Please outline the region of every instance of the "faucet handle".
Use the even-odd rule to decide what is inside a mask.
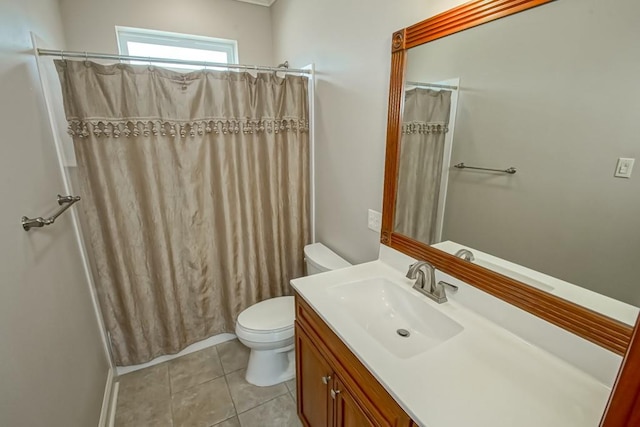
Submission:
[[[438,285],[440,285],[444,287],[448,287],[451,288],[452,292],[457,292],[459,289],[459,287],[450,283],[441,280],[441,281],[438,282]]]

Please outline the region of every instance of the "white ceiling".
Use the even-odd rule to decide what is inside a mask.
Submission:
[[[263,6],[268,7],[272,5],[276,0],[235,0],[238,1],[254,4]]]

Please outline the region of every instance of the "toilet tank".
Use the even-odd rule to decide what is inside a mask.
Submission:
[[[311,275],[327,271],[334,270],[351,266],[352,264],[342,258],[330,249],[319,242],[305,246],[304,250],[305,260],[307,271],[307,275]]]

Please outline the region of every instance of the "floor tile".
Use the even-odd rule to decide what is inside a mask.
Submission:
[[[285,382],[285,384],[288,390],[294,392],[296,391],[296,380],[295,378],[291,380]]]
[[[238,413],[246,411],[283,394],[288,394],[288,390],[284,383],[266,387],[258,387],[248,383],[245,379],[245,370],[240,370],[227,375],[227,379],[230,391]]]
[[[172,419],[168,369],[167,363],[129,373],[118,378],[119,386],[115,425],[121,427],[171,426]]]
[[[292,396],[294,400],[294,402],[297,401],[297,393],[296,384],[296,380],[294,377],[294,379],[287,381],[285,384],[287,388]]]
[[[197,385],[177,393],[174,393],[172,397],[173,421],[175,427],[209,427],[228,419],[236,415],[233,403],[224,376],[205,383]]]
[[[298,427],[302,425],[298,418],[293,400],[288,393],[270,401],[248,411],[240,414],[239,417],[241,427]]]
[[[169,369],[169,373],[172,395],[195,385],[203,383],[222,376],[223,372],[219,357],[215,347],[211,347],[181,357],[168,362]]]
[[[247,367],[250,351],[250,349],[245,346],[238,340],[233,340],[217,345],[218,352],[225,374],[227,374],[242,369],[246,369]]]
[[[233,417],[219,424],[217,424],[213,427],[240,427],[240,423],[237,417]]]
[[[118,377],[119,387],[118,401],[126,402],[139,399],[143,401],[160,398],[165,398],[170,394],[169,383],[168,368],[167,364],[160,364]]]
[[[115,419],[115,427],[173,427],[172,421],[171,402],[170,398],[164,399],[160,399],[145,401],[137,401],[133,406],[126,405],[122,406],[118,403]]]

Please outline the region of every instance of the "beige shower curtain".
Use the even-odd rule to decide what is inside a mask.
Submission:
[[[307,78],[290,75],[283,79],[264,72],[255,77],[247,73],[203,71],[184,74],[161,68],[120,64],[105,66],[88,61],[55,61],[61,80],[69,131],[73,138],[81,177],[82,206],[86,221],[101,307],[111,336],[115,360],[118,365],[140,364],[160,355],[175,353],[194,342],[222,332],[233,332],[238,312],[259,300],[289,294],[289,280],[303,275],[303,247],[309,240],[309,165]]]
[[[417,88],[405,92],[405,102],[404,106],[397,195],[396,204],[394,231],[428,244],[436,243],[436,224],[443,163],[445,135],[448,130],[451,102],[451,92]]]

